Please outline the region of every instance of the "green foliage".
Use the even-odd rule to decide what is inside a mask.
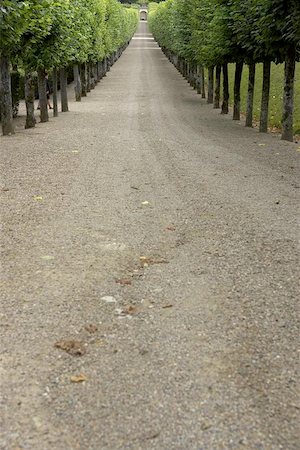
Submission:
[[[125,8],[116,0],[28,0],[24,1],[10,0],[2,0],[0,8],[0,53],[5,54],[19,64],[21,62],[24,68],[31,71],[41,68],[50,69],[54,67],[66,66],[74,62],[81,63],[87,61],[96,62],[111,54],[131,38],[136,28],[138,20],[138,10],[134,8]]]

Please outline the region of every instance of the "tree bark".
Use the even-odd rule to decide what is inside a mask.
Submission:
[[[201,97],[205,99],[206,98],[205,85],[205,73],[204,66],[201,66]]]
[[[224,66],[222,67],[223,71],[223,99],[221,109],[221,114],[228,114],[229,112],[229,90],[228,71],[228,65],[227,63],[222,65]]]
[[[237,62],[236,65],[235,73],[234,88],[234,99],[233,116],[233,120],[240,120],[240,90],[241,82],[243,67],[243,62]]]
[[[40,122],[43,123],[48,122],[49,120],[48,110],[47,99],[46,87],[45,70],[43,69],[38,69],[37,73],[38,75],[38,88],[39,98],[40,118]]]
[[[53,115],[54,117],[58,117],[58,100],[57,89],[58,79],[57,70],[58,69],[54,68],[52,73],[53,87],[53,99],[52,97],[53,105]]]
[[[267,132],[268,128],[268,119],[269,103],[270,81],[271,64],[270,61],[264,61],[263,66],[263,81],[262,94],[261,107],[260,124],[259,131],[262,132]]]
[[[94,66],[92,62],[90,65],[90,84],[91,90],[95,88],[95,81]]]
[[[61,102],[61,111],[64,112],[68,112],[68,106],[67,87],[67,75],[66,70],[65,68],[61,68],[60,71],[60,82]]]
[[[285,60],[285,77],[284,81],[283,102],[282,127],[282,134],[281,139],[293,142],[293,119],[294,97],[294,88],[295,68],[295,64],[296,54],[295,47],[291,47],[287,52]]]
[[[212,104],[213,103],[214,91],[214,67],[209,67],[208,70],[208,91],[207,102],[208,104]]]
[[[248,127],[252,127],[253,125],[253,108],[254,96],[255,78],[256,64],[253,62],[249,64],[249,68],[248,89],[247,99],[246,116],[246,121],[245,126]]]
[[[25,129],[34,128],[36,123],[36,120],[34,112],[35,89],[35,85],[33,77],[31,72],[29,72],[25,74],[25,92],[26,114],[26,118]]]
[[[9,58],[4,56],[0,56],[0,107],[1,115],[2,129],[3,135],[9,135],[14,134],[13,116],[12,105],[11,81],[9,65]]]
[[[218,65],[216,67],[216,81],[215,92],[214,103],[214,107],[215,109],[219,109],[220,107],[220,95],[221,77],[221,67],[222,66]]]
[[[87,95],[87,64],[85,63],[84,62],[81,66],[80,74],[81,80],[81,90],[82,88],[81,95],[82,97],[86,97]]]
[[[197,65],[197,80],[196,82],[197,94],[201,94],[201,69],[200,65]]]
[[[91,90],[91,78],[90,67],[90,63],[86,63],[87,75],[87,81],[86,88],[88,94]]]
[[[81,100],[81,83],[79,69],[78,63],[73,66],[74,79],[75,85],[74,91],[75,89],[75,98],[77,102],[80,102]]]

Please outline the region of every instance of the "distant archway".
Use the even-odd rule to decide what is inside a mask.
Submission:
[[[143,21],[147,21],[148,12],[147,9],[141,9],[140,12],[140,20]]]

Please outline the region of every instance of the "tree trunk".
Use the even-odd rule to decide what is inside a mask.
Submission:
[[[81,80],[81,90],[82,88],[81,95],[82,97],[86,97],[87,95],[87,64],[85,63],[84,62],[81,66],[80,74]]]
[[[78,63],[73,66],[74,79],[75,85],[75,98],[77,102],[80,102],[81,100],[81,83],[79,69]]]
[[[270,80],[271,65],[270,61],[264,61],[263,66],[263,81],[262,94],[261,107],[260,124],[259,131],[262,132],[267,132],[268,128],[268,120],[269,102]]]
[[[253,62],[249,64],[249,69],[248,90],[247,100],[246,115],[246,121],[245,126],[248,127],[252,127],[253,125],[253,108],[254,96],[255,78],[256,64]]]
[[[206,98],[205,87],[205,73],[204,66],[201,66],[201,97],[205,99]]]
[[[214,103],[214,107],[215,109],[219,109],[220,107],[220,94],[221,76],[221,67],[222,66],[218,65],[216,67],[216,81],[215,92]]]
[[[221,109],[221,114],[228,114],[229,110],[229,90],[228,71],[228,65],[227,63],[222,65],[224,66],[222,67],[223,71],[223,99]]]
[[[91,78],[90,67],[90,63],[86,63],[87,75],[87,80],[86,89],[88,93],[91,91]]]
[[[60,82],[61,102],[61,111],[64,112],[68,112],[68,106],[67,87],[67,75],[66,70],[65,68],[61,68],[60,71]]]
[[[53,87],[53,99],[52,97],[53,103],[53,115],[54,117],[58,117],[58,100],[57,89],[58,79],[57,70],[58,69],[54,68],[52,73]]]
[[[93,63],[90,63],[90,70],[89,68],[90,76],[90,86],[91,90],[95,88],[95,80],[94,71],[94,67]]]
[[[13,116],[12,105],[11,80],[9,66],[9,61],[8,57],[0,56],[0,107],[1,115],[2,129],[3,135],[9,135],[14,134]]]
[[[241,80],[243,68],[243,62],[237,62],[236,65],[235,73],[234,88],[234,99],[233,116],[233,120],[240,120],[240,92]]]
[[[201,94],[201,68],[198,64],[197,67],[197,80],[196,82],[197,94]]]
[[[294,89],[295,67],[295,62],[296,56],[295,47],[291,47],[287,52],[285,60],[285,77],[284,82],[283,103],[282,126],[282,134],[281,139],[293,142],[293,119],[294,97]]]
[[[46,87],[45,70],[43,69],[38,69],[37,73],[38,75],[38,88],[39,98],[40,118],[40,123],[44,123],[49,121],[48,111],[47,98]]]
[[[26,118],[25,129],[34,128],[36,123],[36,120],[34,112],[35,89],[35,85],[32,73],[29,72],[25,74],[25,92],[26,114]]]
[[[214,91],[214,67],[209,67],[208,70],[208,91],[207,102],[208,104],[212,104],[213,103]]]

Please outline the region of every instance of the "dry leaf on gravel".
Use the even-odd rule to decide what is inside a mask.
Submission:
[[[132,280],[128,279],[127,279],[123,278],[125,279],[120,279],[116,280],[116,284],[117,283],[124,286],[126,285],[130,285],[132,284]]]
[[[131,186],[131,189],[138,190],[139,190],[139,188],[135,186]]]
[[[37,201],[42,201],[43,199],[43,197],[41,196],[34,196],[33,199]]]
[[[81,356],[85,354],[86,352],[86,348],[83,342],[79,341],[71,340],[62,340],[55,343],[55,347],[63,350],[73,356]]]
[[[171,304],[166,305],[162,306],[163,309],[165,309],[173,307],[173,305]]]
[[[130,314],[130,315],[134,314],[138,312],[138,310],[136,306],[128,305],[130,306],[125,306],[122,311],[123,314]]]
[[[84,327],[86,331],[87,331],[92,334],[97,332],[98,331],[98,327],[94,324],[89,324]]]
[[[140,259],[140,264],[143,266],[158,264],[161,264],[168,263],[168,261],[162,258],[154,258],[143,256],[141,256]]]
[[[83,382],[88,380],[87,376],[83,374],[78,374],[80,375],[71,376],[70,378],[71,382],[76,383],[78,383]]]
[[[1,191],[3,192],[7,192],[11,189],[7,188],[2,188]]]
[[[166,230],[170,231],[174,231],[177,229],[173,226],[169,226],[165,228],[167,229]]]
[[[46,261],[54,260],[55,259],[54,256],[48,255],[44,255],[40,258]]]

